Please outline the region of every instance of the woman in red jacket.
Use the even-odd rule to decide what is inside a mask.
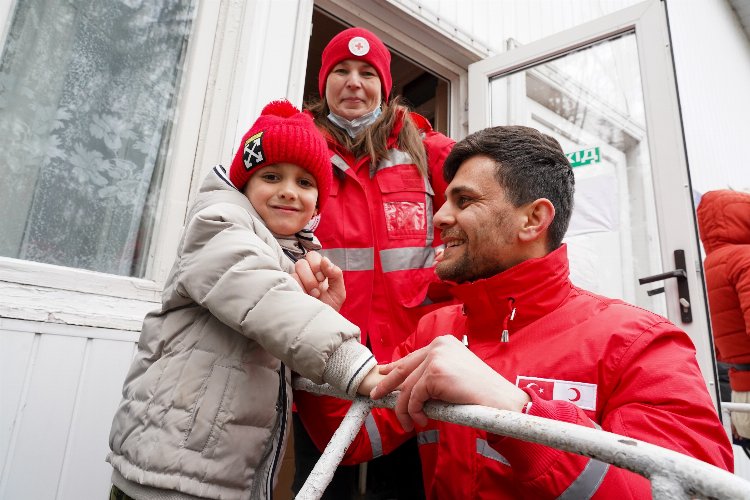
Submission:
[[[750,403],[750,194],[728,190],[717,190],[704,193],[697,210],[697,215],[700,233],[706,254],[704,264],[711,319],[717,359],[728,366],[733,402]],[[739,437],[750,438],[750,414],[734,412],[731,416],[733,426]]]
[[[443,245],[434,231],[432,215],[444,202],[443,161],[454,144],[453,140],[435,131],[424,117],[409,111],[398,97],[391,97],[390,51],[374,34],[362,28],[350,28],[336,35],[324,49],[319,77],[320,99],[306,107],[327,139],[334,175],[334,180],[328,203],[315,232],[323,247],[322,254],[343,270],[348,296],[339,312],[361,328],[362,342],[369,346],[380,363],[391,361],[395,347],[414,331],[419,318],[440,305],[439,282],[434,273],[435,252]],[[389,497],[416,498],[423,495],[416,444],[411,442],[394,455],[372,462],[371,469],[382,467],[395,491],[385,492]],[[319,455],[297,417],[295,424],[296,490],[302,485]],[[315,398],[303,398],[304,403],[298,405],[298,414],[304,420],[324,418]],[[332,498],[347,498],[352,492],[337,490],[334,482]],[[350,404],[342,401],[337,415],[343,415]]]

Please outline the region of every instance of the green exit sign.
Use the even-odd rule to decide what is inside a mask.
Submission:
[[[565,154],[573,168],[601,162],[600,151],[598,147],[586,149]]]

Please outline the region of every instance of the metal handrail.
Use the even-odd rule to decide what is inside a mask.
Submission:
[[[650,480],[653,498],[658,500],[700,498],[733,499],[750,499],[750,482],[721,469],[683,454],[631,438],[574,424],[519,413],[472,405],[455,405],[435,401],[425,404],[424,411],[429,418],[473,427],[494,433],[544,445],[596,459],[639,474]],[[379,400],[357,397],[297,496],[297,500],[318,500],[330,482],[337,467],[373,407],[395,408],[396,392]],[[306,379],[299,378],[294,381],[294,388],[319,395],[326,395],[352,400],[352,398],[326,385],[319,386]]]
[[[750,403],[738,403],[726,402],[722,401],[721,404],[722,412],[727,413],[735,412],[750,413]]]
[[[732,430],[731,413],[735,412],[742,413],[750,413],[750,403],[740,403],[726,402],[722,401],[720,406],[723,417],[722,419],[725,430],[731,442],[734,438]],[[748,448],[743,446],[743,451],[750,459],[750,454]]]

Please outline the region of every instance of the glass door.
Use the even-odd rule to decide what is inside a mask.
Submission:
[[[599,294],[624,300],[668,317],[691,336],[698,352],[698,360],[712,396],[716,393],[713,348],[707,322],[694,219],[664,8],[660,1],[648,1],[594,21],[469,66],[469,131],[489,126],[512,124],[531,126],[558,139],[573,166],[576,179],[575,208],[566,238],[571,264],[571,278],[575,284]]]

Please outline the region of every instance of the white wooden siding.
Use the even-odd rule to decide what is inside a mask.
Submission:
[[[106,497],[110,484],[111,467],[104,460],[108,451],[108,435],[112,417],[121,397],[122,383],[135,351],[138,332],[54,325],[25,321],[0,319],[0,459],[0,499],[50,500],[74,500]]]

